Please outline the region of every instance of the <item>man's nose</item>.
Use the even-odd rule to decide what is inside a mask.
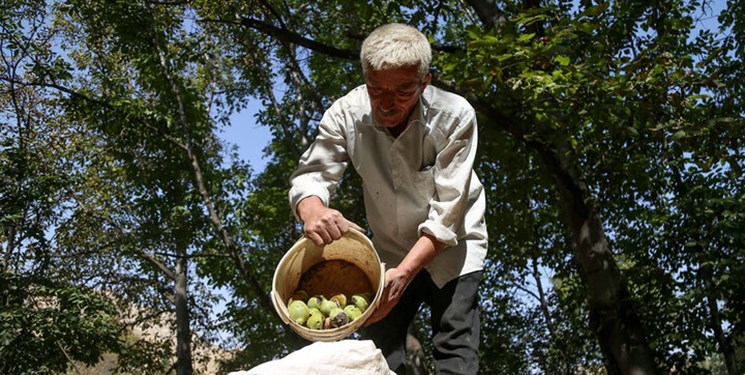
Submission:
[[[391,109],[394,107],[395,101],[395,96],[394,92],[388,91],[387,90],[382,93],[380,98],[381,108],[386,111]]]

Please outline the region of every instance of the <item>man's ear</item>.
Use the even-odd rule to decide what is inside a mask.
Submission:
[[[422,81],[421,87],[422,89],[426,88],[426,87],[429,83],[430,82],[432,77],[432,73],[428,73],[424,78]]]

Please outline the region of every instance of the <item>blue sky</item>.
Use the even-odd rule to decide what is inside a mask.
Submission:
[[[230,144],[237,146],[240,158],[250,164],[257,173],[263,170],[266,165],[262,150],[268,145],[271,139],[271,133],[268,127],[257,124],[254,117],[256,110],[256,102],[258,105],[259,100],[252,100],[250,105],[242,111],[231,116],[230,121],[231,125],[221,129],[221,138]]]

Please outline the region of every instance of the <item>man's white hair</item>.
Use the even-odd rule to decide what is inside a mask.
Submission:
[[[377,27],[363,42],[360,56],[363,72],[366,76],[369,68],[376,71],[406,66],[419,66],[420,77],[426,76],[429,72],[432,57],[430,44],[426,37],[416,28],[404,24],[392,23]]]

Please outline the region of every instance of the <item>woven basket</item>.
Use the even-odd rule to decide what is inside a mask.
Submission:
[[[311,341],[335,341],[343,339],[358,330],[369,317],[378,305],[384,287],[385,269],[371,241],[362,233],[351,228],[344,236],[328,245],[320,247],[315,245],[310,239],[303,237],[296,242],[281,259],[274,273],[271,296],[274,307],[282,321],[287,324],[300,336]],[[290,298],[301,283],[310,295],[323,294],[329,297],[331,293],[343,292],[348,295],[359,292],[363,285],[374,295],[368,307],[360,317],[345,325],[337,328],[314,330],[297,323],[290,318],[287,306]],[[316,270],[320,267],[331,268],[330,272],[323,272],[325,279],[319,281],[309,270]]]

